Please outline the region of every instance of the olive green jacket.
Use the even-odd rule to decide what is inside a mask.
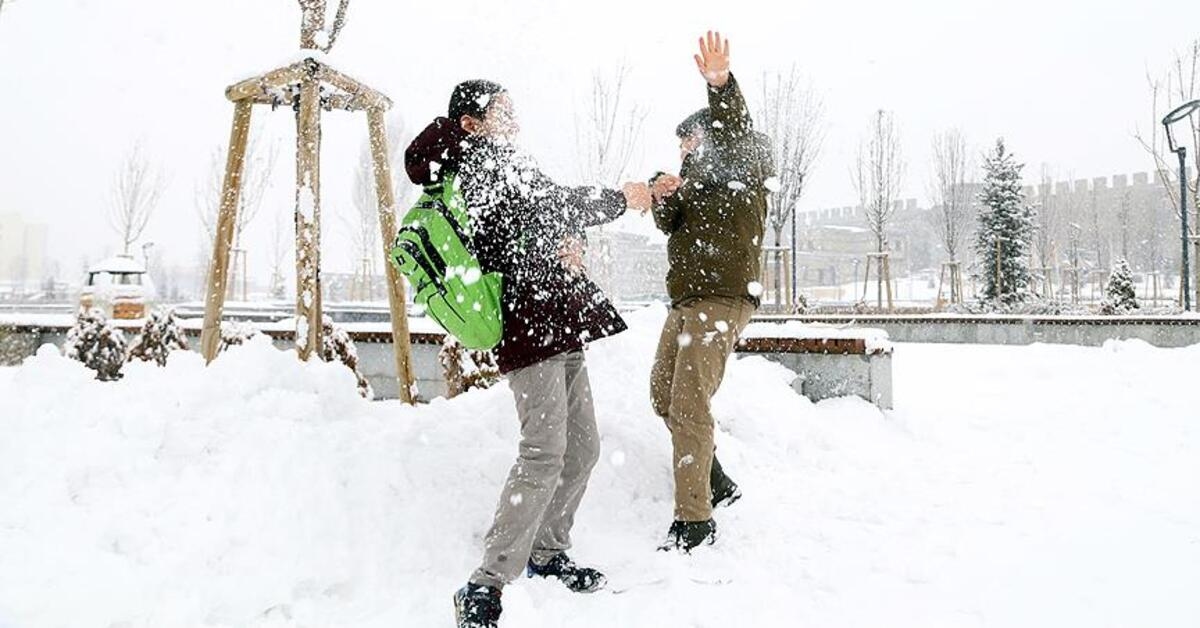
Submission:
[[[735,78],[731,76],[723,88],[707,87],[711,120],[702,145],[685,159],[681,168],[682,185],[676,193],[656,205],[653,212],[656,226],[669,236],[667,289],[673,305],[708,296],[746,298],[757,306],[761,292],[761,258],[767,212],[768,180],[775,176],[769,138],[753,130],[752,120]]]

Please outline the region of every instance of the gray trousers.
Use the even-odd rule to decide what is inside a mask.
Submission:
[[[486,537],[483,563],[469,579],[473,583],[501,588],[521,575],[530,559],[542,565],[556,554],[571,548],[570,532],[592,470],[598,460],[600,443],[593,407],[592,395],[583,352],[577,351],[557,356],[532,366],[511,372],[508,376],[521,426],[519,454],[503,488],[492,525]]]

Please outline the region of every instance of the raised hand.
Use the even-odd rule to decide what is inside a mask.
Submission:
[[[693,55],[698,68],[702,75],[709,84],[718,88],[722,87],[728,82],[730,71],[730,45],[728,40],[723,40],[719,32],[708,31],[706,36],[699,39],[700,54]]]

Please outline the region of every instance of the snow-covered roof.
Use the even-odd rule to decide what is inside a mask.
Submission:
[[[89,273],[100,272],[123,273],[146,273],[145,267],[130,256],[115,256],[96,263],[89,267]]]

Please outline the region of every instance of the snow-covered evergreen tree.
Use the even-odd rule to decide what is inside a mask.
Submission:
[[[146,321],[140,334],[134,341],[130,348],[128,360],[140,359],[144,361],[153,361],[160,366],[165,366],[170,353],[177,350],[188,350],[188,343],[173,310],[164,310],[160,309],[152,312]]]
[[[1023,167],[1005,147],[1003,139],[999,139],[993,152],[984,157],[985,178],[980,197],[981,205],[975,240],[975,248],[979,264],[979,275],[982,282],[981,300],[991,305],[1011,305],[1023,301],[1028,295],[1030,278],[1029,256],[1034,230],[1034,209],[1026,203],[1021,186],[1021,171]]]
[[[1135,292],[1133,274],[1128,262],[1123,258],[1116,262],[1111,272],[1106,289],[1106,297],[1101,306],[1101,312],[1105,314],[1123,314],[1139,308]]]
[[[500,380],[500,373],[494,357],[490,351],[466,350],[456,338],[447,333],[439,357],[447,387],[447,398],[453,398],[472,389],[484,389],[489,388]]]
[[[359,394],[366,399],[372,399],[374,395],[369,382],[359,370],[359,363],[356,346],[345,329],[334,325],[329,317],[324,317],[323,322],[323,349],[321,353],[322,359],[327,362],[339,361],[352,371],[356,377]]]
[[[96,308],[80,308],[75,325],[68,332],[63,350],[66,357],[82,362],[86,367],[95,371],[100,381],[113,381],[122,378],[121,370],[126,360],[126,341],[122,332],[109,322],[102,311]]]
[[[220,342],[219,353],[224,351],[231,347],[244,344],[252,338],[261,334],[255,327],[247,323],[235,321],[222,321],[220,328]]]

